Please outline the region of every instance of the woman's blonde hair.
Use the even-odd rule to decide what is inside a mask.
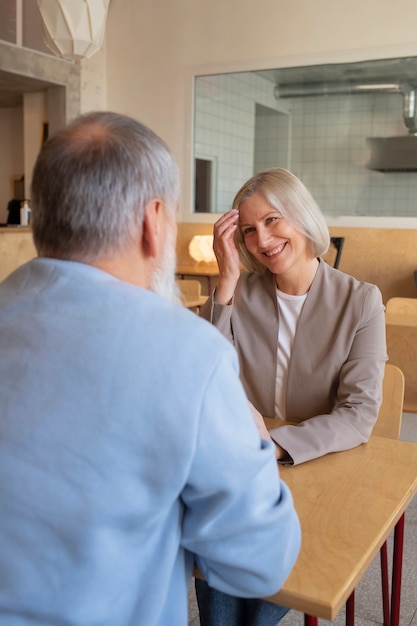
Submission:
[[[250,198],[255,192],[263,195],[268,203],[272,207],[278,210],[284,219],[293,227],[305,236],[310,243],[313,255],[317,257],[322,255],[328,250],[330,243],[330,234],[324,216],[311,194],[300,180],[289,171],[283,168],[273,168],[258,173],[248,180],[237,193],[233,201],[232,209],[239,209],[240,204]],[[244,236],[238,224],[234,239],[241,262],[245,268],[251,271],[264,272],[266,268],[247,250],[244,240]]]

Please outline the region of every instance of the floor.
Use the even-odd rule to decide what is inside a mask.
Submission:
[[[406,513],[404,554],[401,605],[400,626],[417,626],[417,495],[410,505]],[[382,610],[379,555],[374,561],[356,589],[355,600],[355,626],[373,626],[377,624],[382,624]],[[417,414],[404,413],[403,418],[400,439],[417,443]],[[198,610],[192,584],[189,593],[189,626],[199,626]],[[280,623],[280,626],[304,626],[304,619],[301,613],[291,610]],[[343,609],[333,623],[323,619],[319,621],[320,626],[340,626],[344,625],[345,614]],[[389,548],[392,549],[392,541],[389,539]]]

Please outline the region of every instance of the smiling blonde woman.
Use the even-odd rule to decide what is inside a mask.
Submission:
[[[296,423],[275,428],[268,434],[275,443],[276,458],[282,463],[298,464],[323,455],[356,447],[368,440],[379,411],[386,354],[384,307],[379,289],[329,266],[321,257],[328,249],[330,238],[325,219],[314,199],[301,181],[287,169],[275,168],[257,174],[246,182],[235,196],[231,210],[220,218],[214,226],[214,249],[219,267],[219,282],[200,314],[217,327],[235,346],[240,360],[240,375],[249,400],[262,415]],[[215,626],[220,623],[216,615],[222,615],[222,625],[273,626],[282,616],[282,609],[259,601],[255,613],[247,601],[224,596],[198,581],[197,590],[202,626]],[[229,615],[240,616],[224,620],[223,606],[229,606]]]

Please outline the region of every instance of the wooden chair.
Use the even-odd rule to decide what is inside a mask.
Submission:
[[[417,317],[417,298],[397,297],[393,297],[388,300],[386,306],[386,313],[396,315],[394,314],[407,315],[413,315]]]
[[[404,411],[409,412],[417,413],[417,298],[394,297],[388,300],[386,307],[386,322],[387,350],[390,363],[397,365],[403,372],[405,379],[404,406]]]
[[[339,266],[342,252],[344,243],[345,241],[345,237],[331,237],[331,244],[335,247],[336,251],[336,256],[333,265],[333,267],[338,268]]]
[[[385,366],[385,370],[383,382],[382,401],[377,420],[372,431],[372,435],[394,439],[398,439],[401,428],[404,398],[405,378],[403,373],[397,365],[387,362]]]
[[[200,308],[205,302],[207,300],[207,296],[201,296],[201,284],[198,280],[186,279],[175,279],[180,292],[182,304],[195,312],[198,312]]]
[[[345,237],[331,237],[330,242],[331,242],[331,246],[328,251],[323,257],[326,262],[336,268],[338,268],[340,263],[343,247],[345,241]]]

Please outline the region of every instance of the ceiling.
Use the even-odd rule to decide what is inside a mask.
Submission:
[[[359,83],[383,81],[388,82],[408,82],[417,84],[417,56],[401,58],[338,64],[330,64],[289,68],[282,68],[255,72],[275,84],[284,85],[299,85],[315,83]]]

